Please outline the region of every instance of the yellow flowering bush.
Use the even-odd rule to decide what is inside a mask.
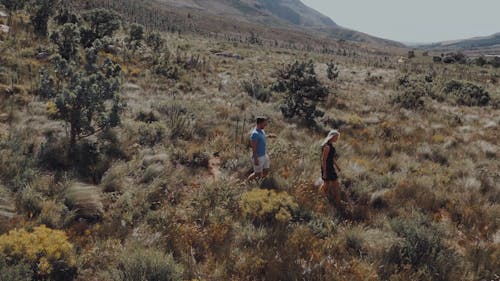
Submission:
[[[66,235],[63,231],[50,229],[43,225],[40,226],[35,227],[33,231],[29,232],[24,229],[16,230],[11,230],[8,234],[0,235],[0,253],[8,257],[14,261],[32,264],[36,270],[36,274],[40,276],[49,276],[55,280],[72,280],[76,272],[75,263],[75,255],[72,244],[68,240]]]
[[[51,101],[49,103],[48,101],[46,108],[47,112],[49,115],[50,116],[55,116],[57,114],[58,110],[56,105],[55,102]]]
[[[258,223],[272,223],[276,221],[284,223],[288,222],[292,218],[292,214],[298,209],[298,205],[294,200],[292,196],[285,192],[277,192],[273,190],[257,189],[257,188],[243,194],[240,200],[239,205],[243,215]]]

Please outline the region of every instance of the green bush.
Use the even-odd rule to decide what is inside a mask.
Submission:
[[[314,123],[315,117],[322,117],[325,113],[317,109],[317,103],[325,100],[328,95],[328,89],[322,85],[316,76],[313,61],[305,62],[297,62],[290,64],[283,68],[277,71],[277,80],[272,90],[285,93],[282,103],[281,108],[282,113],[285,118],[292,118],[296,116],[304,118],[307,122]]]
[[[139,135],[139,143],[142,145],[153,146],[157,144],[162,142],[165,138],[167,134],[165,126],[159,122],[153,122],[151,123],[141,124],[141,126],[138,133]]]
[[[33,147],[30,139],[31,137],[29,132],[20,132],[14,131],[10,137],[6,138],[0,138],[0,179],[11,191],[16,191],[32,181],[36,174],[34,158],[32,154]]]
[[[397,78],[396,89],[397,94],[392,97],[391,101],[393,104],[397,104],[404,108],[408,109],[412,109],[416,110],[424,108],[424,97],[433,97],[434,95],[432,89],[432,80],[425,77],[416,76],[416,77],[405,75],[404,76]]]
[[[121,255],[118,270],[114,272],[114,280],[127,281],[171,281],[182,280],[184,270],[181,264],[176,263],[172,255],[173,254],[166,254],[161,251],[154,249],[149,249],[133,247],[128,249]]]
[[[269,102],[271,97],[271,92],[258,78],[254,78],[248,81],[242,81],[241,84],[242,89],[250,96],[262,102]]]
[[[485,106],[489,104],[491,100],[489,93],[483,88],[476,85],[472,83],[464,81],[450,80],[443,86],[442,92],[446,95],[452,98],[456,103],[460,105],[473,106]]]
[[[411,220],[394,219],[390,222],[392,228],[397,235],[402,239],[394,244],[385,255],[384,260],[385,264],[381,267],[380,274],[384,280],[390,279],[390,275],[409,268],[413,272],[425,271],[434,281],[459,280],[463,269],[463,264],[461,258],[450,248],[446,246],[442,239],[443,235],[435,226],[425,224],[425,219]]]
[[[20,262],[20,263],[13,264],[4,256],[0,254],[0,280],[13,281],[32,281],[33,271],[29,264]]]
[[[333,61],[329,61],[331,62],[327,63],[327,76],[329,80],[333,80],[337,79],[339,75],[339,71],[337,66]]]

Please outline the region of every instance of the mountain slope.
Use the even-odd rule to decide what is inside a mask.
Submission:
[[[422,48],[430,50],[452,50],[471,51],[475,51],[482,50],[486,52],[500,53],[500,32],[490,36],[482,37],[477,37],[463,40],[459,40],[440,42],[432,44],[419,46]]]
[[[237,22],[243,22],[255,24],[265,24],[267,29],[270,27],[275,28],[298,29],[307,33],[314,31],[314,34],[328,37],[336,39],[395,47],[404,47],[403,44],[393,41],[379,38],[339,26],[330,18],[307,6],[299,0],[157,0],[166,6],[185,9],[189,10],[200,17],[209,17],[218,16],[217,20],[222,21],[230,20],[232,24],[237,24]],[[207,26],[197,26],[198,28],[205,29],[210,28]],[[213,17],[206,20],[213,22]]]

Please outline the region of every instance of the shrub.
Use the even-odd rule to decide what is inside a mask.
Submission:
[[[143,124],[142,123],[140,128],[139,129],[139,143],[142,145],[153,146],[163,141],[166,136],[166,129],[164,125],[159,122],[153,122],[151,123]]]
[[[292,196],[285,192],[277,192],[273,190],[253,189],[254,190],[244,193],[242,196],[239,203],[242,214],[246,217],[251,219],[255,223],[271,224],[277,222],[286,223],[292,219],[292,215],[298,210],[298,205],[294,200]]]
[[[413,77],[406,75],[402,76],[397,79],[396,88],[397,94],[391,98],[391,103],[398,104],[402,107],[408,109],[420,109],[424,108],[424,102],[423,98],[427,96],[433,96],[432,85],[432,80],[427,79],[424,77]]]
[[[13,191],[16,191],[26,185],[35,177],[36,173],[34,169],[34,163],[31,151],[33,148],[29,138],[32,137],[26,133],[28,132],[17,132],[12,132],[12,136],[6,139],[0,138],[0,179],[7,187]]]
[[[76,274],[75,259],[75,255],[72,244],[68,240],[66,234],[62,231],[49,229],[43,225],[34,228],[33,232],[29,232],[23,229],[19,230],[13,230],[6,234],[0,236],[0,253],[4,255],[8,258],[15,264],[28,263],[35,269],[36,280],[43,279],[48,277],[52,280],[73,280]]]
[[[265,86],[263,84],[258,78],[254,78],[248,81],[243,81],[241,82],[241,86],[246,93],[250,96],[262,102],[269,102],[270,100],[271,95],[271,91]]]
[[[461,261],[458,255],[444,244],[442,240],[442,234],[434,227],[430,226],[426,226],[424,222],[408,220],[395,219],[391,221],[391,227],[402,240],[394,244],[386,254],[384,258],[385,264],[381,269],[381,278],[388,279],[394,273],[410,267],[412,272],[418,272],[424,270],[434,280],[459,280],[461,275]]]
[[[158,250],[133,247],[127,250],[121,255],[118,269],[115,276],[115,280],[126,281],[136,281],[140,280],[145,281],[169,281],[182,280],[184,270],[181,264],[176,263],[172,255],[173,254],[166,254]]]
[[[101,39],[107,36],[111,37],[115,31],[117,31],[120,27],[121,22],[120,15],[113,11],[108,10],[104,9],[94,9],[84,13],[83,17],[89,25],[89,29],[85,27],[81,29],[81,43],[86,47],[90,47],[96,39]]]
[[[182,105],[174,104],[162,104],[157,107],[157,110],[162,114],[166,115],[166,124],[170,131],[169,134],[170,139],[178,139],[191,140],[195,133],[195,124],[193,120],[195,119],[195,115]]]
[[[16,264],[12,264],[4,255],[0,255],[0,280],[13,281],[32,281],[33,271],[29,264],[20,262]]]
[[[472,265],[473,272],[475,273],[475,280],[497,280],[500,276],[500,244],[495,242],[492,246],[482,245],[476,245],[471,247],[467,249],[467,255]]]
[[[327,63],[327,76],[329,80],[333,80],[337,79],[339,75],[339,71],[338,68],[332,60],[331,62]]]
[[[26,186],[19,192],[18,205],[20,209],[31,216],[36,216],[41,213],[43,199],[41,194],[33,189],[30,185]]]
[[[104,208],[101,199],[100,192],[98,188],[94,186],[75,183],[68,188],[65,194],[65,203],[70,210],[75,210],[78,216],[79,217],[92,220],[97,220],[101,218],[103,214]]]
[[[288,65],[284,68],[277,71],[277,80],[273,88],[276,91],[285,93],[282,103],[281,108],[282,113],[285,118],[302,117],[308,122],[314,123],[314,118],[323,116],[324,113],[316,108],[317,103],[325,100],[328,95],[328,91],[317,78],[312,61],[299,63],[298,61],[293,64]]]
[[[424,107],[424,101],[423,99],[424,95],[422,91],[420,89],[416,88],[405,88],[392,98],[392,103],[398,104],[402,107],[408,109],[423,109]]]
[[[32,24],[34,28],[34,33],[38,36],[43,37],[47,36],[48,32],[48,21],[50,17],[53,13],[56,5],[58,4],[58,0],[41,0],[35,2],[35,5],[33,5],[32,12],[30,19]]]
[[[461,105],[474,106],[485,106],[489,104],[491,99],[489,93],[482,88],[474,84],[469,82],[464,82],[455,80],[449,80],[444,86],[442,90],[443,93],[453,98],[457,104]]]
[[[146,43],[153,51],[158,52],[164,47],[165,41],[161,36],[161,34],[157,32],[152,32],[150,33],[149,33],[146,39]]]

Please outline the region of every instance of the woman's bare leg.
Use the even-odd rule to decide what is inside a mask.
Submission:
[[[336,207],[341,207],[340,188],[340,184],[338,180],[339,179],[332,181],[330,181],[329,187],[329,191],[332,198],[334,202]]]

